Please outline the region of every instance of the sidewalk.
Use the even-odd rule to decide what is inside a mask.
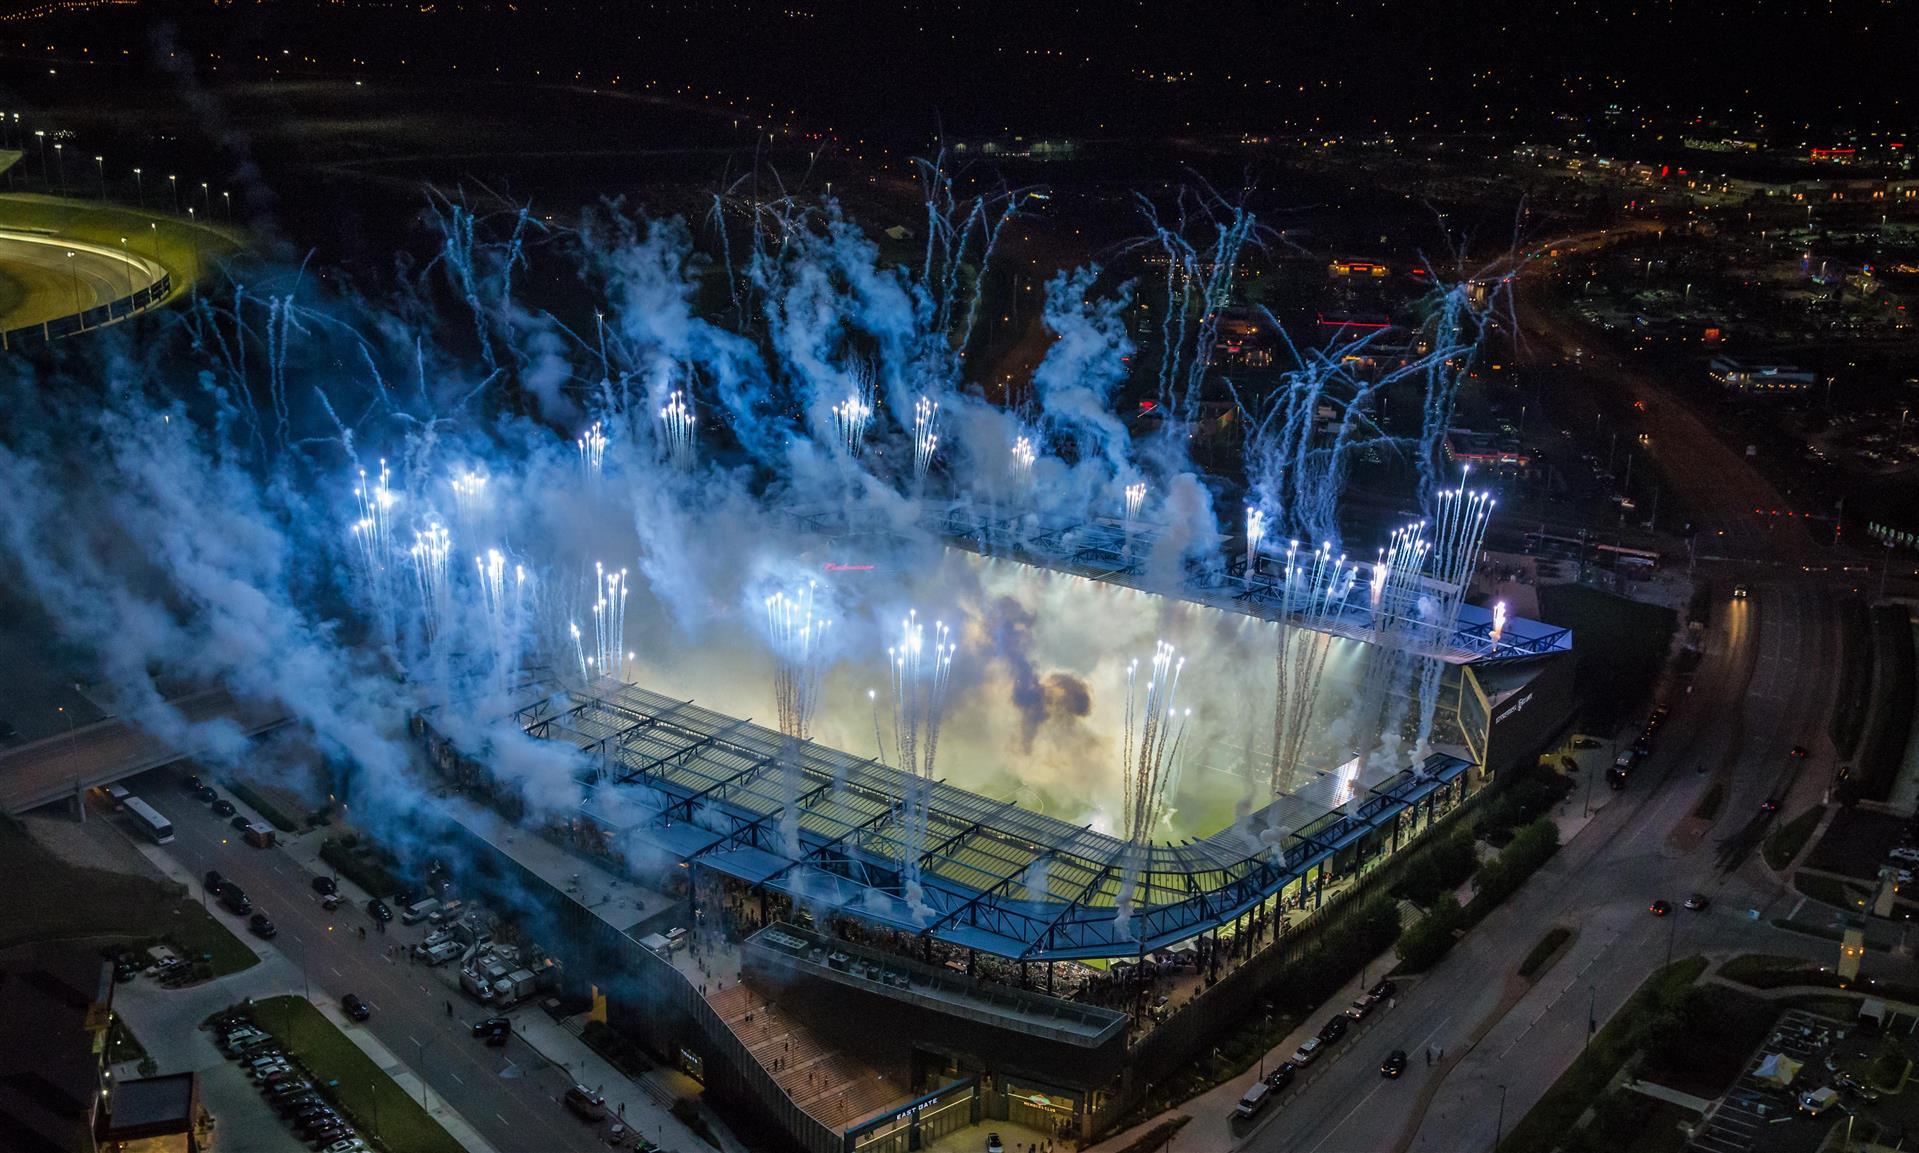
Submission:
[[[502,1153],[477,1133],[467,1121],[422,1083],[418,1075],[369,1032],[348,1022],[329,998],[309,1002],[364,1053],[409,1097],[426,1102],[426,1110],[467,1153]]]

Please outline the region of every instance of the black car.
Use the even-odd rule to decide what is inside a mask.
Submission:
[[[311,887],[317,893],[323,895],[330,895],[337,892],[337,882],[333,877],[321,875],[312,878]]]
[[[1381,999],[1389,999],[1396,995],[1396,984],[1389,979],[1382,979],[1368,991],[1371,996]]]
[[[205,803],[210,803],[219,799],[217,793],[213,788],[202,786],[195,791],[195,795],[197,799]]]
[[[229,800],[221,799],[214,802],[211,807],[213,812],[219,817],[234,817],[237,812],[236,806]]]
[[[1380,1072],[1383,1077],[1390,1079],[1396,1079],[1405,1071],[1407,1064],[1407,1054],[1402,1050],[1393,1050],[1380,1065]]]
[[[350,1131],[342,1124],[336,1124],[326,1128],[304,1135],[313,1149],[322,1150],[334,1142],[348,1136]]]
[[[349,993],[342,997],[341,1003],[342,1009],[348,1016],[357,1021],[366,1021],[370,1016],[370,1007],[360,998],[355,994]]]
[[[369,900],[367,904],[367,910],[370,916],[377,921],[384,922],[389,922],[394,918],[391,910],[384,901],[376,897]]]
[[[1266,1076],[1266,1083],[1272,1090],[1276,1091],[1284,1088],[1293,1081],[1297,1074],[1297,1066],[1290,1062],[1284,1062]]]
[[[223,886],[220,899],[223,906],[236,915],[248,915],[252,910],[250,899],[246,893],[236,885],[229,882]]]
[[[315,1090],[307,1090],[273,1101],[274,1106],[281,1114],[289,1119],[296,1118],[306,1111],[326,1107],[325,1099]]]
[[[1585,750],[1596,749],[1602,747],[1602,742],[1594,738],[1583,736],[1574,739],[1573,746],[1576,749]]]
[[[254,912],[249,921],[249,930],[263,939],[269,939],[277,935],[277,928],[269,917],[263,912]]]
[[[1350,1026],[1350,1019],[1341,1014],[1328,1020],[1318,1034],[1322,1041],[1329,1045],[1341,1039],[1346,1033]]]
[[[472,1027],[472,1035],[477,1038],[485,1038],[491,1043],[497,1038],[503,1043],[505,1037],[511,1033],[512,1022],[508,1017],[494,1016],[475,1023]]]
[[[229,822],[230,827],[238,831],[245,831],[250,823],[245,815],[236,815],[232,816]]]
[[[189,774],[184,778],[183,783],[184,787],[188,792],[197,794],[204,786],[200,778],[197,774]]]
[[[206,891],[216,895],[222,892],[225,884],[225,880],[222,874],[216,870],[208,870],[204,877],[204,886]]]

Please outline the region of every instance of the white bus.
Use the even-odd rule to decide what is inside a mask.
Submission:
[[[125,802],[125,808],[139,826],[158,844],[168,844],[174,840],[174,830],[170,822],[140,798],[130,795]]]

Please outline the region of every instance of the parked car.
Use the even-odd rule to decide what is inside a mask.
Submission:
[[[252,933],[264,939],[269,939],[277,935],[277,928],[271,919],[263,912],[254,912],[249,920],[249,928]]]
[[[496,1035],[510,1033],[512,1021],[508,1018],[503,1016],[493,1016],[476,1023],[472,1027],[472,1035],[477,1038],[490,1038]]]
[[[218,870],[208,870],[205,874],[203,879],[205,891],[215,895],[221,894],[225,884],[225,878]]]
[[[334,877],[323,875],[317,875],[310,880],[313,891],[324,896],[337,892],[337,882]]]
[[[1291,1064],[1299,1068],[1308,1066],[1319,1057],[1325,1046],[1325,1042],[1318,1036],[1308,1038],[1298,1047],[1289,1059]]]
[[[1698,911],[1704,911],[1709,905],[1709,900],[1704,894],[1694,893],[1684,902],[1684,907],[1689,910]]]
[[[1382,979],[1368,991],[1370,996],[1382,999],[1389,999],[1396,995],[1396,985],[1391,979]]]
[[[200,777],[196,774],[188,774],[183,779],[182,784],[186,791],[197,794],[204,786]]]
[[[1407,1054],[1402,1050],[1393,1050],[1380,1065],[1380,1072],[1383,1077],[1390,1079],[1396,1079],[1402,1075],[1407,1065]]]
[[[315,1150],[322,1150],[337,1141],[352,1135],[352,1130],[343,1125],[334,1125],[314,1133],[309,1134],[307,1139]]]
[[[1320,1038],[1328,1044],[1336,1042],[1346,1034],[1350,1026],[1350,1019],[1342,1014],[1331,1018],[1323,1025],[1319,1033]]]
[[[327,894],[321,901],[323,908],[330,911],[338,908],[343,902],[343,896],[336,892]]]
[[[1354,1020],[1360,1020],[1366,1017],[1380,1005],[1380,999],[1369,994],[1357,999],[1343,1012],[1345,1016]]]
[[[276,1109],[290,1121],[301,1113],[316,1107],[325,1107],[324,1099],[315,1090],[304,1090],[273,1101]]]
[[[361,1153],[369,1148],[366,1143],[358,1137],[350,1137],[336,1142],[326,1147],[322,1153]]]
[[[213,788],[204,786],[196,790],[195,795],[197,799],[204,803],[211,803],[219,799],[216,791]]]
[[[1266,1076],[1266,1083],[1275,1091],[1283,1089],[1295,1079],[1298,1067],[1290,1062],[1283,1062]]]
[[[389,922],[393,920],[392,911],[384,901],[377,897],[369,899],[366,907],[370,917],[380,922]]]
[[[565,1092],[564,1102],[568,1108],[584,1119],[597,1122],[606,1116],[606,1108],[604,1098],[583,1086],[575,1084]]]
[[[211,808],[216,815],[222,817],[234,817],[237,812],[236,806],[228,799],[220,799],[213,802]]]
[[[236,885],[229,882],[224,887],[220,897],[222,905],[236,915],[248,915],[252,910],[251,901],[247,894]]]
[[[229,822],[229,826],[237,831],[243,831],[248,827],[249,823],[248,819],[243,815],[234,815]]]
[[[370,1017],[371,1009],[357,994],[349,993],[342,997],[341,1004],[343,1012],[356,1021],[365,1021]]]
[[[1595,738],[1587,736],[1575,737],[1572,743],[1574,749],[1585,750],[1596,749],[1602,747],[1602,742]]]
[[[987,1134],[986,1149],[987,1153],[1004,1153],[1004,1146],[999,1134],[995,1132]]]

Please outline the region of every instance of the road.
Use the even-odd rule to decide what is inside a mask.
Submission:
[[[1803,531],[1751,513],[1779,504],[1771,485],[1652,377],[1619,367],[1612,383],[1641,401],[1662,469],[1699,517],[1697,527],[1715,554],[1744,561],[1782,561],[1749,578],[1750,600],[1717,604],[1704,659],[1647,766],[1525,887],[1470,934],[1424,979],[1409,984],[1364,1043],[1296,1090],[1239,1144],[1239,1148],[1307,1153],[1383,1150],[1441,1153],[1491,1148],[1501,1127],[1521,1118],[1575,1059],[1586,1035],[1588,1012],[1605,1022],[1665,958],[1704,952],[1761,951],[1832,960],[1833,945],[1768,925],[1790,907],[1782,887],[1755,857],[1721,868],[1719,842],[1745,825],[1780,779],[1792,744],[1813,749],[1782,809],[1787,815],[1817,801],[1833,766],[1825,728],[1839,643],[1824,575],[1802,571],[1823,556]],[[1518,962],[1554,923],[1577,931],[1566,953],[1529,988],[1514,973]],[[1569,356],[1578,339],[1521,295],[1532,355]],[[1654,918],[1646,907],[1656,897],[1679,903],[1694,891],[1713,899],[1709,911]],[[1412,1060],[1404,1078],[1386,1083],[1377,1073],[1378,1060],[1393,1047],[1406,1049]],[[1690,814],[1715,781],[1725,799],[1710,833]],[[1446,1055],[1434,1068],[1424,1062],[1428,1046]]]
[[[17,233],[0,234],[0,275],[18,287],[7,295],[15,298],[5,314],[0,316],[0,329],[10,330],[70,316],[129,295],[153,279],[145,262],[91,245],[69,244],[59,238]]]
[[[0,757],[0,810],[11,816],[73,796],[77,790],[98,786],[192,755],[200,749],[179,747],[119,718],[110,718],[7,750]],[[182,728],[201,728],[223,721],[232,723],[242,734],[255,735],[285,723],[287,711],[275,705],[242,704],[222,689],[212,689],[175,699],[168,704],[178,713]]]
[[[262,949],[277,951],[303,976],[312,1000],[337,1004],[343,994],[356,993],[374,1008],[370,1021],[355,1027],[368,1029],[499,1150],[605,1150],[597,1136],[600,1127],[583,1124],[556,1102],[572,1078],[530,1051],[518,1037],[502,1049],[488,1048],[470,1035],[470,1023],[487,1015],[444,985],[445,970],[385,960],[383,951],[388,945],[416,943],[426,926],[404,928],[395,921],[386,934],[378,933],[361,905],[345,904],[331,913],[323,909],[311,887],[312,872],[282,849],[259,850],[244,844],[226,822],[186,795],[174,771],[162,768],[135,781],[135,791],[155,802],[173,821],[177,838],[166,850],[197,878],[211,868],[236,881],[274,921],[280,933]],[[209,908],[239,936],[248,937],[245,918],[234,917],[215,903]],[[297,983],[284,992],[303,993]]]

